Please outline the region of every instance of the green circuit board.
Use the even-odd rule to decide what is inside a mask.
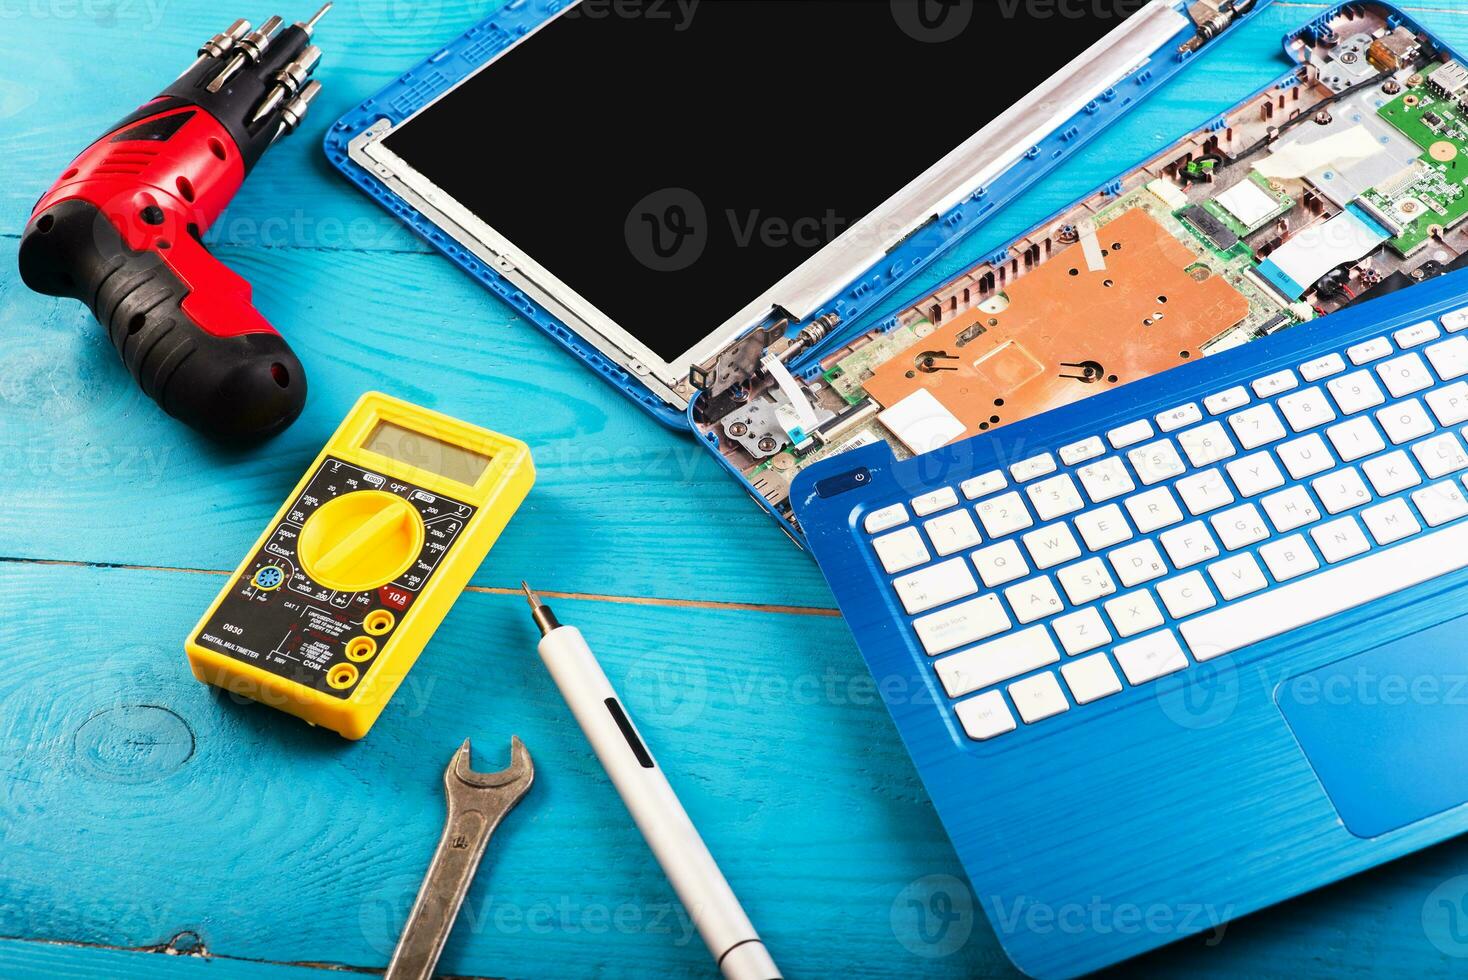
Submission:
[[[1412,170],[1362,194],[1371,207],[1401,229],[1388,245],[1405,258],[1421,250],[1440,232],[1454,228],[1468,218],[1468,138],[1468,115],[1455,101],[1437,96],[1426,83],[1415,86],[1379,110],[1380,116],[1425,150]]]

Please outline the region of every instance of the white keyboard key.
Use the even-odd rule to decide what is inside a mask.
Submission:
[[[1113,639],[1096,607],[1088,607],[1057,618],[1051,624],[1067,653],[1071,655],[1075,655],[1095,649],[1110,643]]]
[[[1400,329],[1394,333],[1393,338],[1398,347],[1406,349],[1420,345],[1441,338],[1441,332],[1436,324],[1429,320],[1424,322]]]
[[[1135,686],[1186,668],[1189,662],[1171,630],[1165,630],[1143,638],[1118,645],[1113,652],[1129,683]]]
[[[1377,410],[1376,417],[1392,444],[1400,445],[1429,434],[1433,431],[1434,425],[1421,401],[1416,398]]]
[[[1250,544],[1263,540],[1269,536],[1269,532],[1256,507],[1252,504],[1245,504],[1213,516],[1210,521],[1218,535],[1223,548],[1228,551],[1235,551]]]
[[[981,543],[981,538],[972,518],[967,510],[957,510],[929,520],[923,524],[938,556],[945,556],[974,547]]]
[[[1228,462],[1226,468],[1240,494],[1245,497],[1252,496],[1275,489],[1284,485],[1285,479],[1271,455],[1267,451],[1257,453]]]
[[[1114,449],[1120,450],[1151,438],[1155,433],[1149,420],[1143,419],[1110,430],[1107,434],[1108,439]]]
[[[1241,385],[1209,396],[1204,399],[1205,407],[1210,414],[1217,415],[1248,404],[1250,399],[1249,394]]]
[[[1186,472],[1186,467],[1170,440],[1165,439],[1130,450],[1128,457],[1142,485],[1151,486]]]
[[[957,493],[951,488],[945,487],[912,499],[911,504],[914,512],[917,516],[922,517],[956,506],[958,502]]]
[[[1143,540],[1114,550],[1107,556],[1124,587],[1130,587],[1164,576],[1168,570],[1160,555],[1154,542],[1150,540]]]
[[[1424,397],[1439,424],[1443,426],[1452,426],[1468,421],[1468,382],[1459,381],[1427,393]]]
[[[1005,591],[1005,596],[1014,612],[1015,618],[1022,624],[1028,624],[1059,612],[1064,608],[1052,581],[1045,575],[1008,587]]]
[[[960,485],[960,489],[968,500],[972,500],[1004,489],[1009,485],[1002,471],[995,470],[972,478],[965,481]]]
[[[1159,487],[1126,499],[1125,505],[1139,532],[1146,534],[1182,521],[1183,515],[1169,488]]]
[[[913,626],[926,652],[930,655],[941,654],[1009,630],[1012,624],[997,595],[990,593],[914,620]]]
[[[1385,444],[1369,416],[1360,416],[1327,429],[1327,434],[1341,461],[1350,462],[1379,452],[1385,448]]]
[[[1049,521],[1070,513],[1081,510],[1085,505],[1074,482],[1069,474],[1062,474],[1031,485],[1026,490],[1035,511],[1041,521]]]
[[[901,530],[873,540],[873,546],[885,570],[889,573],[897,573],[930,561],[930,556],[922,539],[916,528],[908,527]]]
[[[1260,547],[1259,554],[1275,579],[1280,583],[1315,570],[1319,568],[1319,563],[1302,535],[1297,534],[1272,541]]]
[[[1053,456],[1047,452],[1011,465],[1010,474],[1015,481],[1023,482],[1053,473],[1057,468]]]
[[[1293,479],[1300,480],[1332,468],[1336,462],[1318,434],[1313,433],[1304,437],[1280,445],[1276,451]]]
[[[1025,724],[1033,724],[1068,710],[1069,705],[1055,675],[1048,671],[1009,685],[1008,692]]]
[[[1194,570],[1181,575],[1158,583],[1155,590],[1172,617],[1180,619],[1216,605],[1216,601],[1200,571]]]
[[[1089,550],[1096,552],[1130,539],[1133,534],[1119,506],[1113,503],[1076,516],[1073,520],[1076,527]]]
[[[1348,516],[1313,528],[1310,533],[1326,563],[1333,564],[1364,553],[1370,549],[1370,543],[1354,518]]]
[[[1172,432],[1185,426],[1193,424],[1202,420],[1202,413],[1196,403],[1189,403],[1179,407],[1157,415],[1156,420],[1158,427],[1162,432]]]
[[[1339,353],[1332,353],[1301,365],[1300,370],[1301,375],[1308,384],[1344,371],[1346,367],[1344,360]]]
[[[1383,336],[1354,345],[1345,352],[1353,365],[1361,365],[1388,356],[1393,352],[1393,348],[1388,340]]]
[[[1162,625],[1164,620],[1161,612],[1151,594],[1147,590],[1143,589],[1107,601],[1104,605],[1108,615],[1119,636],[1124,637],[1134,636]]]
[[[1195,473],[1174,483],[1174,488],[1191,514],[1196,516],[1207,513],[1234,502],[1234,497],[1220,469],[1214,468]]]
[[[1207,569],[1224,601],[1229,601],[1266,588],[1268,583],[1252,553],[1245,552],[1212,564]]]
[[[1286,431],[1272,405],[1264,403],[1231,415],[1228,420],[1241,447],[1246,451],[1286,437]]]
[[[1280,398],[1277,403],[1291,429],[1297,433],[1334,421],[1337,416],[1328,399],[1319,387],[1312,387]]]
[[[1272,397],[1294,389],[1298,386],[1298,381],[1293,371],[1285,369],[1254,381],[1251,386],[1256,396],[1262,399]]]
[[[973,554],[972,559],[985,585],[991,588],[1017,580],[1030,574],[1030,570],[1016,542],[1011,539],[979,550]]]
[[[1387,496],[1420,484],[1422,480],[1416,469],[1404,451],[1398,450],[1369,460],[1362,464],[1362,469],[1378,496]]]
[[[1312,486],[1326,512],[1333,515],[1371,502],[1372,497],[1356,468],[1350,467],[1327,474],[1312,481]]]
[[[945,562],[925,568],[894,580],[893,584],[904,607],[910,615],[917,614],[947,603],[976,593],[978,589],[964,559],[956,558]]]
[[[1371,374],[1366,371],[1358,371],[1354,373],[1327,381],[1327,386],[1341,414],[1348,415],[1384,404],[1385,397]]]
[[[1113,594],[1117,591],[1117,587],[1105,564],[1100,558],[1093,557],[1084,561],[1075,563],[1057,572],[1056,576],[1073,606],[1080,606],[1102,597]]]
[[[1227,604],[1183,623],[1180,628],[1196,659],[1203,660],[1226,654],[1438,578],[1468,566],[1468,522],[1418,537],[1389,549],[1376,551],[1296,582],[1277,587],[1233,604]]]
[[[1223,461],[1236,455],[1236,450],[1221,423],[1214,421],[1187,431],[1178,436],[1178,441],[1193,466],[1202,467]]]
[[[1203,522],[1197,521],[1163,532],[1158,538],[1175,568],[1182,569],[1218,557],[1219,551],[1211,533]]]
[[[1448,340],[1426,348],[1425,353],[1434,370],[1443,381],[1452,381],[1468,373],[1468,337],[1456,336]]]
[[[1018,727],[1000,691],[994,690],[958,704],[955,709],[958,718],[968,737],[977,741],[983,741],[1014,730]]]
[[[1411,446],[1414,455],[1428,479],[1435,479],[1468,467],[1468,454],[1465,454],[1462,444],[1456,434],[1447,432]]]
[[[1294,486],[1278,493],[1262,498],[1261,502],[1269,519],[1278,533],[1284,533],[1320,520],[1320,512],[1306,490],[1300,486]]]
[[[1014,632],[935,661],[935,668],[948,696],[956,698],[1059,661],[1060,655],[1044,626],[1039,626]]]
[[[1081,549],[1069,527],[1064,522],[1033,530],[1022,537],[1036,569],[1048,569],[1080,557]]]
[[[1136,488],[1121,458],[1113,456],[1102,460],[1084,465],[1076,471],[1087,494],[1094,503],[1101,503],[1128,493]]]
[[[1440,318],[1443,328],[1451,334],[1468,328],[1468,307],[1445,314]]]
[[[1105,654],[1099,654],[1064,664],[1060,669],[1073,698],[1081,706],[1122,691],[1122,685]]]
[[[910,519],[904,504],[899,503],[870,512],[866,516],[864,523],[865,530],[871,534],[876,534],[904,524]]]
[[[1415,534],[1421,531],[1421,526],[1405,501],[1399,498],[1365,509],[1362,513],[1362,518],[1376,543],[1384,546]]]
[[[1465,499],[1461,488],[1454,481],[1445,481],[1427,486],[1413,492],[1411,498],[1423,520],[1429,527],[1437,527],[1468,514],[1468,500]]]
[[[1385,362],[1377,366],[1376,370],[1392,397],[1399,398],[1432,387],[1435,382],[1419,354],[1409,353]]]
[[[1105,445],[1099,437],[1094,436],[1061,448],[1059,454],[1063,463],[1068,466],[1073,466],[1104,455],[1106,451]]]
[[[1034,522],[1023,500],[1018,492],[1011,492],[981,501],[975,508],[986,533],[991,538],[997,538],[1032,526]]]

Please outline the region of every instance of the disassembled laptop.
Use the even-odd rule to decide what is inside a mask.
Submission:
[[[1301,65],[1291,80],[1258,94],[961,275],[890,321],[821,358],[818,371],[804,378],[786,367],[839,326],[831,314],[791,334],[789,319],[748,333],[692,371],[681,394],[693,399],[697,428],[787,521],[791,480],[805,465],[880,439],[901,459],[1020,419],[1441,275],[1468,262],[1468,186],[1468,67],[1438,58],[1432,44],[1372,5],[1352,6],[1316,24],[1292,43]],[[1218,3],[1192,11],[1202,44]],[[1104,280],[1078,274],[1106,269]]]

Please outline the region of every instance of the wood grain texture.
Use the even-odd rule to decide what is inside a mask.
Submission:
[[[226,453],[195,440],[138,393],[80,304],[31,295],[14,275],[16,234],[32,203],[81,147],[170,79],[202,40],[240,12],[200,1],[23,5],[4,11],[6,68],[0,81],[0,205],[8,216],[0,259],[0,557],[166,567],[157,571],[0,561],[0,851],[0,937],[0,969],[0,977],[340,977],[332,964],[380,970],[436,838],[442,811],[438,777],[453,745],[470,734],[485,768],[499,761],[511,731],[525,737],[540,770],[536,790],[500,830],[443,965],[457,974],[520,977],[707,977],[712,971],[661,876],[539,666],[521,604],[512,596],[473,591],[461,601],[368,741],[354,746],[252,704],[237,704],[191,681],[180,643],[222,579],[167,570],[231,568],[361,390],[372,386],[522,437],[535,446],[540,483],[475,580],[478,589],[508,590],[523,576],[549,591],[806,608],[832,605],[819,574],[693,442],[658,427],[342,181],[321,158],[320,136],[337,116],[496,7],[495,0],[340,3],[322,28],[324,90],[303,132],[270,152],[209,238],[224,260],[256,284],[258,304],[307,361],[313,388],[306,414],[286,436],[252,453]],[[984,920],[968,906],[969,934],[933,932],[933,891],[967,902],[957,862],[844,628],[836,619],[749,610],[566,600],[557,609],[587,632],[777,957],[793,976],[1013,976]],[[1158,976],[1449,975],[1457,962],[1423,939],[1422,913],[1435,889],[1468,873],[1468,845],[1459,840],[1234,924],[1216,947],[1191,942],[1148,957],[1139,969]],[[1280,2],[941,261],[903,295],[916,296],[1275,76],[1285,67],[1278,40],[1322,6]],[[1444,1],[1410,6],[1452,42],[1468,47],[1468,8]],[[126,950],[160,946],[195,934],[211,958]]]

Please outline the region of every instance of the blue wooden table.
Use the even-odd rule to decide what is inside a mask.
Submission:
[[[489,12],[495,0],[341,3],[321,27],[324,90],[303,130],[270,153],[209,238],[221,258],[255,283],[259,309],[285,331],[311,373],[311,399],[300,421],[271,445],[243,453],[213,448],[162,415],[134,387],[81,304],[34,295],[17,280],[14,249],[32,203],[81,147],[172,78],[230,17],[271,13],[182,0],[30,0],[0,6],[0,209],[0,708],[0,976],[225,976],[298,980],[382,969],[441,827],[441,772],[454,746],[471,735],[484,768],[503,761],[513,732],[533,749],[538,784],[498,833],[441,966],[448,973],[492,977],[709,977],[706,954],[534,655],[532,631],[514,585],[526,577],[587,632],[772,950],[792,977],[1011,976],[818,573],[700,449],[655,424],[343,182],[322,158],[320,136],[335,117]],[[537,456],[540,482],[369,738],[357,745],[194,683],[181,653],[184,636],[346,409],[372,387],[523,437]],[[1140,965],[1151,975],[1224,976],[1450,975],[1468,963],[1468,842],[1455,842],[1156,954]],[[1279,2],[925,276],[934,285],[1187,128],[1216,114],[1284,70],[1279,38],[1322,8]],[[1428,0],[1419,17],[1468,49],[1468,3]]]

